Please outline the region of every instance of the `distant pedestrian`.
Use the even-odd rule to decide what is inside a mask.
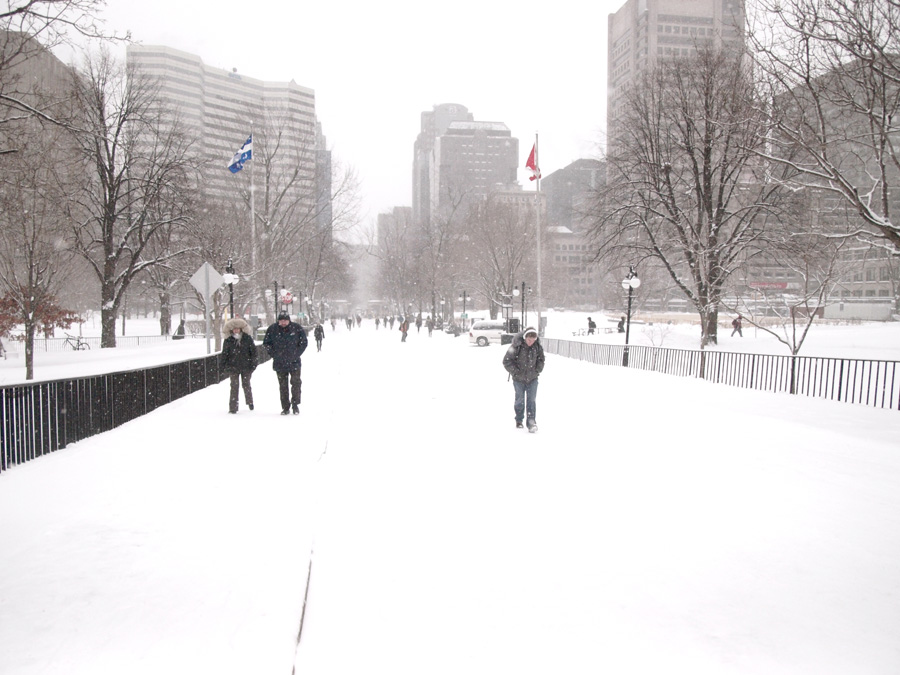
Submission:
[[[393,328],[395,321],[395,317],[393,316],[391,316],[389,320],[390,322],[390,330],[393,330]]]
[[[399,326],[399,330],[401,331],[402,335],[401,342],[406,342],[406,340],[409,328],[409,323],[407,319],[403,318]]]
[[[180,340],[185,338],[185,320],[181,318],[179,325],[176,329],[174,334],[172,338],[174,340]]]
[[[281,414],[286,415],[292,411],[295,415],[299,414],[299,406],[301,398],[301,357],[308,345],[308,339],[305,331],[300,324],[291,321],[288,313],[279,313],[276,322],[267,329],[263,344],[272,358],[273,367],[278,379],[282,410]],[[288,386],[290,379],[290,393]]]
[[[434,327],[434,321],[429,315],[426,320],[426,325],[428,332],[428,336],[432,338],[432,334]]]
[[[415,323],[417,329],[417,333],[419,333],[423,323],[421,313],[419,313],[416,318]]]
[[[376,329],[377,331],[379,327],[381,322],[381,321],[380,317],[376,317],[375,321]]]
[[[595,320],[594,322],[591,317],[587,317],[588,327],[587,335],[591,335],[595,334],[596,324]]]
[[[617,324],[617,332],[620,333],[624,333],[625,331],[625,327],[626,319],[623,315]]]
[[[732,338],[736,332],[742,338],[742,316],[738,315],[732,322],[733,330],[731,336]]]
[[[331,326],[333,331],[337,330],[336,329],[336,320],[333,316],[330,321]]]
[[[229,414],[237,414],[239,405],[239,385],[243,390],[245,403],[252,412],[254,408],[250,379],[258,364],[257,347],[251,335],[251,330],[249,325],[244,319],[237,317],[226,322],[224,328],[228,335],[223,342],[222,350],[219,356],[219,368],[230,375],[230,383]]]
[[[317,347],[317,351],[320,352],[322,347],[322,343],[324,339],[325,333],[324,328],[321,323],[317,323],[314,330],[314,336],[316,343]]]
[[[537,431],[536,416],[536,396],[538,384],[538,378],[544,367],[545,357],[536,329],[529,327],[522,334],[515,336],[503,358],[503,366],[511,375],[515,389],[514,409],[516,428],[522,428],[524,418],[528,429],[532,433]]]

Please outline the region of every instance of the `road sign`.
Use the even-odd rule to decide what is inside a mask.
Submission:
[[[203,298],[205,307],[205,318],[206,330],[207,352],[209,354],[211,350],[210,343],[211,327],[210,320],[210,311],[211,297],[214,291],[218,290],[224,283],[224,279],[210,264],[205,262],[194,274],[189,280],[191,284]]]
[[[291,292],[287,291],[285,291],[282,295],[282,303],[285,304],[291,304],[293,301],[293,297]]]
[[[210,295],[224,284],[224,279],[210,264],[205,262],[194,274],[190,279],[190,283],[204,298],[208,302]]]

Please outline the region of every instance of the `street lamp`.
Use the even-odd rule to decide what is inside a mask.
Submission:
[[[274,306],[274,315],[276,318],[279,313],[278,306],[279,299],[278,286],[278,281],[273,281],[273,294],[272,294]]]
[[[526,284],[523,280],[521,285],[522,307],[522,330],[524,330],[527,326],[526,300]],[[514,295],[518,295],[519,293],[518,289],[514,289]],[[533,291],[529,286],[527,292],[529,294]]]
[[[626,321],[626,330],[625,343],[623,357],[623,366],[627,367],[629,358],[629,345],[630,325],[633,291],[640,286],[640,280],[637,275],[634,264],[632,264],[626,277],[622,282],[622,288],[628,291],[628,297]]]
[[[445,319],[445,299],[442,298],[440,301],[441,311],[441,325],[443,326]]]
[[[463,327],[465,329],[467,321],[466,310],[466,305],[467,299],[470,299],[472,297],[467,295],[467,291],[463,290],[460,295],[459,299],[463,304],[463,309],[461,319],[462,319]]]
[[[239,282],[239,277],[234,272],[234,270],[232,258],[229,258],[226,266],[226,272],[223,276],[223,280],[229,285],[229,293],[230,299],[229,298],[230,315],[233,319],[235,315],[234,308],[234,293],[233,286]]]

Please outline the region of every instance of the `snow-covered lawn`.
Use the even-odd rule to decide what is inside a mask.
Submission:
[[[360,330],[328,329],[322,353],[306,352],[301,416],[280,417],[275,376],[266,363],[254,375],[255,410],[227,416],[227,384],[210,387],[129,424],[0,474],[0,673],[66,673],[310,673],[649,673],[894,675],[900,665],[900,412],[759,392],[549,356],[538,394],[538,434],[513,429],[512,390],[500,363],[503,347],[471,347],[463,337],[412,332],[407,342],[367,321]],[[61,378],[76,360],[89,363],[81,351],[38,367]],[[312,571],[302,637],[296,644],[311,559]],[[126,368],[159,357],[133,351]],[[202,339],[174,349],[206,351]]]

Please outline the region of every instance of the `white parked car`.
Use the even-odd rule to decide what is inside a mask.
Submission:
[[[506,322],[502,320],[482,320],[474,322],[469,331],[469,341],[480,346],[486,346],[493,343],[497,344],[501,344],[501,337],[506,331]]]

